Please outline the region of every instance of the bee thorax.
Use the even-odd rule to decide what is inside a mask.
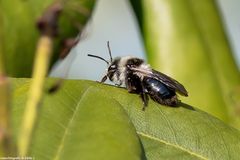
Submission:
[[[146,73],[150,73],[151,72],[151,68],[149,64],[146,64],[144,63],[142,64],[138,67],[137,68],[138,72],[134,72],[134,74],[138,76],[142,81],[145,75],[146,76],[147,76]]]

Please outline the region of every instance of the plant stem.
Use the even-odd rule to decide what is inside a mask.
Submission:
[[[37,49],[34,67],[33,76],[33,80],[30,89],[27,103],[23,118],[22,124],[19,137],[18,140],[18,152],[20,156],[26,156],[28,152],[31,141],[32,134],[37,115],[37,110],[41,100],[43,87],[46,74],[47,74],[48,70],[49,63],[52,52],[53,44],[52,40],[53,39],[48,36],[41,36],[39,40]]]
[[[1,29],[0,31],[0,153],[1,151],[0,156],[8,156],[13,151],[11,143],[10,123],[9,121],[10,119],[10,98],[9,81],[5,73],[3,55],[2,48],[2,44],[1,40],[3,39]],[[1,17],[0,17],[0,24],[2,21]],[[1,12],[0,15],[1,16]]]
[[[9,100],[10,96],[9,83],[8,79],[4,75],[0,75],[0,150],[4,153],[0,153],[0,155],[6,156],[10,154],[11,150],[10,141],[10,125],[9,121],[10,117],[9,115],[10,111],[9,112],[10,107]]]

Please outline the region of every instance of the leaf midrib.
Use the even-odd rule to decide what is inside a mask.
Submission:
[[[92,86],[90,86],[86,88],[78,102],[76,106],[76,108],[73,113],[71,118],[68,123],[65,131],[63,135],[60,143],[55,156],[53,159],[56,160],[58,160],[61,152],[64,146],[66,136],[69,131],[69,129],[72,123],[77,111],[78,111],[80,105],[78,104],[80,104],[82,100],[85,96],[90,88],[92,88]]]

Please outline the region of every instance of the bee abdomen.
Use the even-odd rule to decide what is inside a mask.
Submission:
[[[178,103],[177,95],[176,95],[175,91],[174,91],[170,89],[165,85],[159,81],[150,77],[144,77],[143,82],[146,90],[150,97],[155,101],[156,101],[161,104],[171,106],[176,106]]]

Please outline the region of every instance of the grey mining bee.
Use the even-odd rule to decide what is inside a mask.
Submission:
[[[155,101],[163,105],[172,106],[176,106],[180,101],[177,97],[176,92],[182,95],[187,97],[188,93],[184,86],[177,81],[170,77],[166,75],[151,68],[150,65],[145,63],[144,60],[136,57],[129,56],[112,58],[111,50],[108,42],[107,44],[110,57],[110,61],[98,56],[94,55],[88,54],[88,56],[93,57],[100,59],[104,61],[108,64],[107,74],[102,78],[101,83],[103,83],[108,79],[118,86],[125,85],[129,93],[135,93],[140,95],[143,102],[143,111],[147,105],[149,100],[148,95]]]

